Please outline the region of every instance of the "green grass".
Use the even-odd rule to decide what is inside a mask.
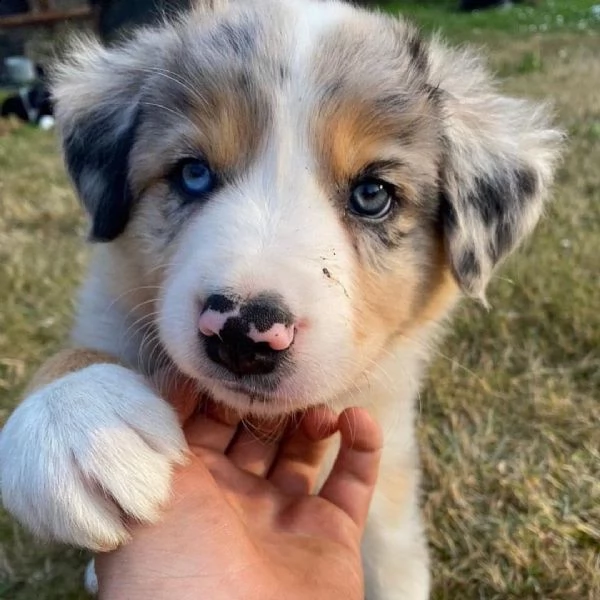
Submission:
[[[433,366],[421,403],[419,426],[425,476],[424,506],[432,549],[436,600],[599,600],[600,591],[600,321],[598,257],[600,253],[600,59],[600,34],[597,29],[577,30],[575,17],[563,28],[524,34],[505,14],[454,15],[441,3],[405,3],[423,24],[449,27],[453,37],[487,42],[494,66],[506,79],[506,88],[515,93],[554,99],[560,120],[570,133],[570,148],[558,178],[554,202],[533,238],[490,285],[491,312],[473,303],[463,304]],[[85,229],[56,151],[53,135],[20,126],[0,133],[0,422],[9,414],[33,369],[60,345],[67,332],[72,311],[72,293],[84,269],[87,254],[82,243]],[[81,577],[86,556],[75,550],[41,547],[4,516],[0,514],[0,598],[7,600],[82,600]],[[592,3],[568,2],[575,12],[589,9]]]
[[[600,16],[591,9],[597,2],[586,0],[543,0],[537,7],[530,4],[515,4],[507,8],[501,7],[469,13],[462,13],[456,10],[459,0],[385,0],[379,3],[387,10],[409,16],[426,29],[443,29],[444,33],[453,37],[482,37],[491,33],[495,36],[499,33],[518,34],[564,32],[584,32],[600,28]]]

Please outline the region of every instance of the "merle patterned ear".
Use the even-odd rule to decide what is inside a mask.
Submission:
[[[454,53],[435,40],[431,49],[431,75],[440,91],[440,106],[442,111],[444,159],[441,169],[441,214],[448,258],[453,274],[465,293],[483,299],[486,286],[495,268],[535,226],[542,212],[551,182],[563,135],[552,126],[550,116],[544,107],[530,102],[507,97],[497,93],[480,61],[466,52]]]
[[[447,250],[453,274],[464,291],[469,295],[481,297],[494,269],[519,243],[534,227],[542,211],[545,192],[540,174],[529,164],[512,163],[502,164],[502,158],[497,158],[498,163],[487,170],[466,178],[460,171],[445,174],[441,208]]]
[[[156,27],[140,28],[124,43],[105,47],[97,39],[84,36],[73,41],[65,59],[56,66],[53,73],[53,93],[58,130],[62,138],[65,162],[81,201],[91,217],[91,240],[105,242],[113,241],[125,231],[135,202],[128,180],[130,153],[135,142],[137,130],[143,118],[143,96],[145,87],[151,78],[165,77],[176,80],[165,68],[165,63],[183,48],[179,27],[227,6],[227,0],[197,0],[193,3],[193,13],[179,20],[174,13],[172,23],[163,18]]]
[[[65,162],[80,199],[91,219],[91,240],[105,242],[116,239],[126,228],[133,205],[133,197],[128,181],[129,155],[134,142],[141,115],[140,100],[142,86],[149,73],[148,64],[160,64],[156,56],[159,46],[152,32],[146,32],[125,45],[105,48],[95,39],[82,39],[76,42],[64,61],[56,67],[53,79],[53,90],[58,128],[62,139]]]
[[[100,107],[91,110],[75,124],[65,136],[63,142],[65,159],[69,173],[75,185],[81,200],[91,218],[90,240],[104,242],[114,240],[126,229],[133,203],[132,193],[128,181],[128,167],[129,155],[135,136],[139,112],[128,110],[126,115],[116,115]]]

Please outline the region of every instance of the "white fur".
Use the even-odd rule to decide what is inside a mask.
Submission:
[[[232,289],[243,297],[270,290],[282,294],[287,305],[303,323],[294,344],[295,371],[283,381],[272,403],[253,407],[253,412],[281,413],[326,401],[338,410],[357,403],[372,409],[384,424],[386,439],[383,461],[388,470],[409,473],[401,506],[390,506],[382,487],[376,496],[364,544],[368,600],[426,600],[429,584],[428,561],[418,505],[418,466],[412,407],[418,388],[426,334],[418,343],[406,343],[385,360],[375,363],[352,343],[352,299],[355,295],[355,260],[339,216],[316,181],[313,159],[308,147],[303,82],[310,78],[310,56],[314,53],[323,30],[355,14],[344,3],[289,3],[297,13],[291,43],[295,84],[281,93],[272,132],[263,155],[241,184],[216,196],[186,225],[157,305],[147,302],[133,319],[142,319],[158,308],[160,337],[178,368],[202,382],[219,401],[247,411],[248,396],[232,392],[212,377],[210,361],[198,354],[197,301],[221,289]],[[22,464],[4,467],[9,476],[7,507],[30,528],[81,546],[96,548],[121,542],[127,535],[112,505],[99,496],[88,497],[82,486],[82,470],[65,459],[104,425],[107,417],[122,411],[142,383],[129,372],[117,367],[99,367],[71,376],[28,398],[11,419],[0,448],[0,460],[14,448]],[[120,308],[119,300],[129,292],[127,285],[114,286],[113,264],[122,264],[121,272],[136,268],[117,243],[99,249],[81,298],[73,337],[78,344],[115,354],[134,367],[147,367],[150,357],[141,347],[143,335],[130,325],[132,317]],[[139,398],[119,447],[112,438],[103,457],[111,465],[95,476],[113,489],[125,482],[115,474],[121,472],[146,478],[134,495],[122,497],[129,510],[152,521],[161,502],[167,499],[170,461],[160,454],[133,456],[126,446],[140,440],[135,432],[141,418],[164,413],[164,404],[147,390]],[[50,428],[46,446],[57,448],[60,456],[32,457],[21,447],[29,427]],[[174,419],[156,420],[155,437],[172,439],[176,457],[184,446]],[[52,418],[41,410],[57,400],[69,406]],[[50,460],[65,469],[58,477],[45,474]],[[81,394],[101,413],[78,410]],[[86,573],[88,589],[95,592],[96,582],[91,564]],[[73,419],[81,423],[83,436],[73,439]],[[56,494],[56,489],[75,487],[68,497]],[[74,515],[84,523],[71,526]],[[33,467],[36,477],[22,474]],[[114,394],[105,392],[112,381]]]
[[[418,325],[388,348],[386,331],[375,331],[369,344],[355,340],[361,265],[343,222],[319,179],[310,126],[316,111],[315,60],[328,29],[343,24],[361,40],[367,16],[340,2],[270,1],[200,3],[199,13],[210,26],[213,6],[219,4],[214,18],[258,7],[281,26],[269,43],[290,60],[288,82],[272,90],[273,109],[260,152],[234,184],[226,185],[198,210],[187,214],[181,230],[176,232],[166,265],[143,205],[137,206],[128,231],[111,243],[98,248],[81,295],[73,338],[79,345],[113,354],[132,368],[149,374],[155,370],[157,335],[176,367],[201,382],[217,400],[246,412],[276,415],[327,401],[337,411],[354,404],[368,407],[385,427],[385,441],[380,482],[375,495],[363,547],[368,600],[426,600],[429,588],[427,549],[418,504],[419,471],[413,410],[430,344],[435,342],[435,324]],[[140,377],[123,367],[99,365],[68,376],[29,396],[10,418],[0,438],[0,472],[4,504],[19,520],[41,535],[96,549],[114,546],[128,538],[119,511],[152,522],[169,495],[171,466],[182,459],[186,445],[174,414]],[[525,164],[537,174],[540,198],[546,191],[553,161],[552,132],[529,105],[501,99],[487,84],[488,75],[467,55],[453,53],[435,40],[428,49],[431,86],[446,92],[445,132],[456,150],[448,160],[456,190],[467,197],[476,176]],[[292,350],[294,369],[282,380],[268,402],[251,404],[249,396],[224,386],[198,340],[199,307],[209,295],[227,290],[245,298],[268,291],[278,293],[296,317],[298,330]],[[177,27],[187,30],[189,58],[198,58],[207,43],[198,33],[203,26],[192,16],[184,24],[141,35],[126,52],[84,45],[58,78],[58,120],[64,134],[76,130],[89,111],[108,105],[116,124],[113,136],[128,125],[141,84],[151,71],[188,91],[191,84],[160,66],[178,39]],[[472,206],[461,212],[449,249],[460,259],[460,250],[472,243],[480,255],[481,273],[469,290],[478,295],[494,267],[488,255],[490,233]],[[532,227],[541,207],[541,201],[514,217],[515,242]],[[104,199],[105,183],[90,171],[82,179],[80,192],[96,201]],[[392,263],[400,275],[426,267],[429,256],[409,257]],[[376,41],[387,30],[387,43],[396,43],[404,28],[384,29],[382,17],[371,22]],[[162,107],[177,120],[165,135],[177,136],[191,125],[190,117]],[[350,64],[332,64],[330,69],[357,69],[358,84],[364,79],[359,52]],[[385,84],[391,74],[374,70],[373,85]],[[399,152],[393,143],[382,146],[380,159]],[[416,68],[405,55],[407,81],[414,79]],[[90,589],[96,585],[91,566],[86,575]],[[433,149],[425,147],[414,155],[421,158]],[[145,158],[152,164],[155,158],[150,151]],[[403,93],[419,93],[409,86]]]
[[[128,539],[128,533],[121,520],[121,510],[142,521],[154,521],[161,507],[169,498],[172,465],[184,460],[186,444],[173,409],[155,394],[141,376],[117,365],[95,365],[60,379],[29,396],[12,415],[0,435],[0,479],[3,503],[8,510],[39,536],[98,550],[114,547]]]
[[[289,141],[293,136],[283,126],[276,134],[265,156],[240,185],[219,194],[188,224],[164,286],[164,294],[159,305],[159,326],[161,337],[170,355],[184,372],[206,383],[218,399],[244,410],[248,410],[248,399],[224,388],[213,374],[215,368],[202,352],[195,327],[198,303],[216,291],[232,290],[243,298],[266,292],[282,294],[285,303],[297,317],[299,326],[294,345],[294,373],[283,380],[271,403],[253,407],[265,413],[277,413],[302,408],[330,398],[348,387],[363,365],[360,357],[353,353],[351,322],[353,306],[344,296],[352,293],[353,261],[339,217],[318,188],[300,149]],[[327,268],[336,280],[326,278],[322,268]],[[296,182],[291,189],[288,181]]]

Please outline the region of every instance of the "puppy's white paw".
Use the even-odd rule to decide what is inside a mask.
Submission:
[[[96,550],[105,550],[117,546],[129,537],[122,518],[126,515],[142,521],[151,522],[157,519],[161,507],[169,498],[172,466],[185,460],[186,443],[174,410],[151,389],[142,376],[120,366],[103,364],[91,366],[54,382],[26,398],[9,419],[0,435],[0,487],[5,508],[38,536]]]

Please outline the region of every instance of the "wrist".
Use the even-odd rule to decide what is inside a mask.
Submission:
[[[193,583],[193,577],[177,577],[164,571],[160,561],[145,562],[138,557],[131,558],[125,553],[119,551],[113,554],[96,556],[96,569],[99,591],[98,600],[146,600],[150,597],[154,600],[176,600],[182,597],[188,597],[183,592],[189,593],[190,588],[196,588],[197,584]]]
[[[191,597],[210,598],[214,600],[239,600],[239,589],[244,589],[248,599],[264,600],[265,596],[264,589],[270,590],[266,582],[269,578],[261,573],[261,569],[247,568],[220,572],[207,571],[201,574],[198,570],[198,561],[194,560],[191,564],[182,557],[178,561],[166,560],[156,555],[152,561],[137,555],[130,556],[128,552],[117,551],[113,554],[103,555],[96,557],[96,571],[99,589],[98,600],[178,600]]]

